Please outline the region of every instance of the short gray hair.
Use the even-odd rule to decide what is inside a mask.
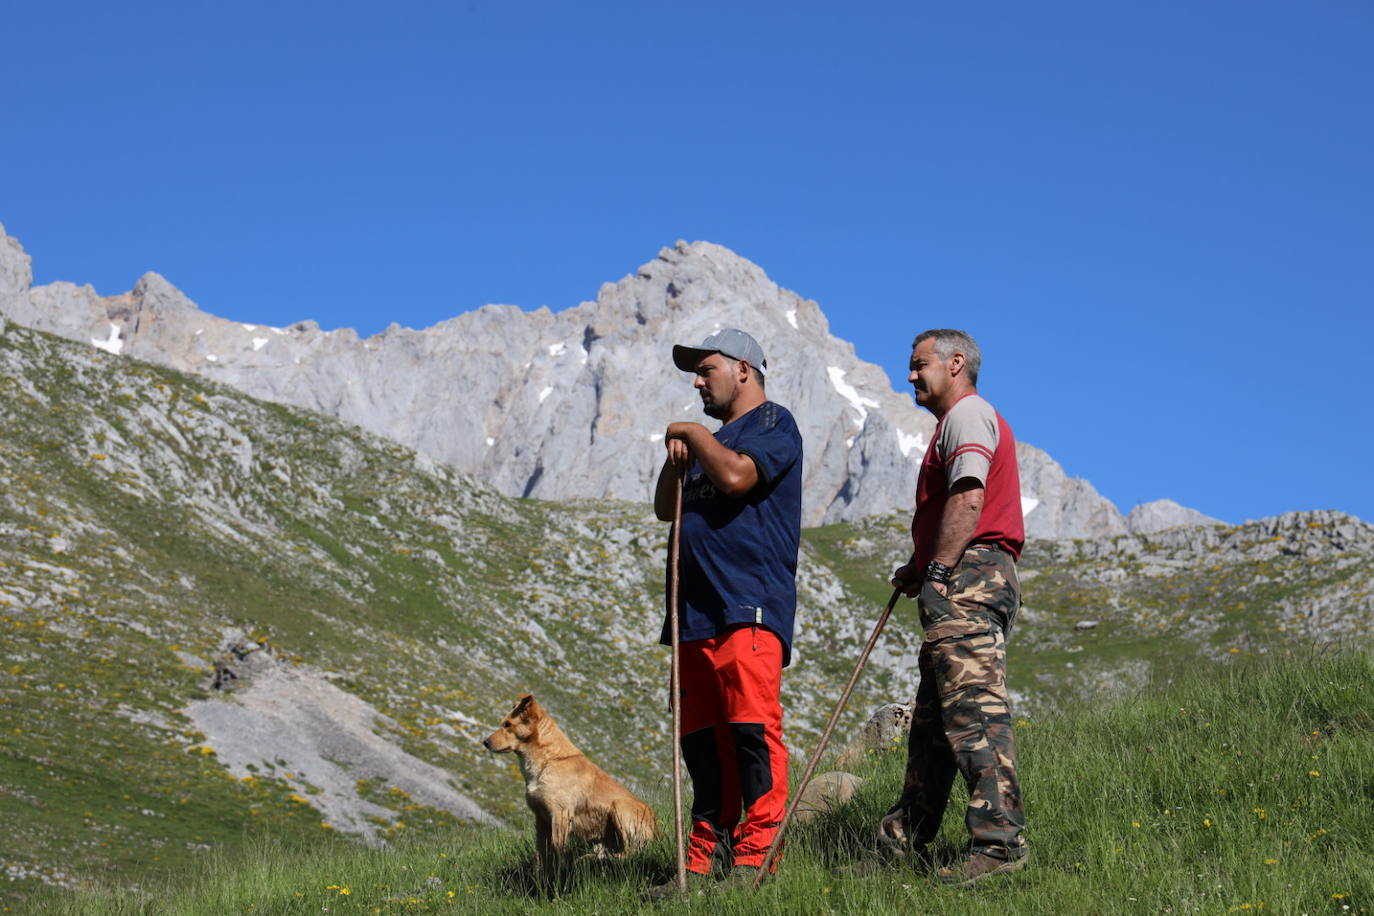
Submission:
[[[956,352],[964,355],[966,360],[966,369],[971,383],[976,385],[981,363],[981,352],[977,344],[969,334],[961,330],[951,329],[931,329],[918,334],[912,343],[913,349],[926,339],[935,339],[934,349],[942,360],[947,360]]]

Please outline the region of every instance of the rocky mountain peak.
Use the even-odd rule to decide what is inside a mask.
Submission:
[[[805,520],[809,525],[853,519],[912,505],[916,465],[933,429],[934,419],[893,388],[882,368],[857,358],[852,344],[833,336],[818,304],[774,284],[759,266],[715,243],[678,241],[620,281],[603,284],[594,299],[557,312],[490,304],[419,331],[394,325],[364,340],[351,329],[324,331],[312,320],[276,328],[240,323],[206,313],[161,275],[146,273],[129,293],[107,297],[66,282],[32,288],[28,258],[8,236],[0,250],[0,311],[17,321],[110,351],[206,375],[262,398],[305,407],[345,419],[488,481],[507,494],[552,499],[598,496],[647,501],[663,457],[662,430],[673,419],[705,420],[689,377],[671,365],[673,343],[695,343],[722,326],[745,328],[761,342],[769,359],[768,394],[795,414],[805,441]],[[1020,442],[1018,449],[1029,534],[1042,538],[1125,533],[1126,519],[1085,481],[1069,478],[1045,452]]]
[[[27,296],[28,291],[32,285],[31,259],[24,250],[18,239],[11,237],[5,232],[4,225],[0,222],[0,303],[16,303]]]
[[[1181,525],[1200,525],[1223,524],[1220,520],[1208,516],[1196,510],[1185,507],[1169,499],[1162,499],[1137,505],[1127,516],[1126,523],[1128,530],[1134,534],[1145,534]]]

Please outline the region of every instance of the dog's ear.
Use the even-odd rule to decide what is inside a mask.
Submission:
[[[534,703],[534,699],[532,695],[528,693],[522,693],[518,702],[511,714],[513,716],[519,716],[525,714]]]

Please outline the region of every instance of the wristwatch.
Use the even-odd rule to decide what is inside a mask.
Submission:
[[[952,568],[941,563],[935,560],[931,560],[925,569],[924,578],[928,581],[949,585],[952,572]]]

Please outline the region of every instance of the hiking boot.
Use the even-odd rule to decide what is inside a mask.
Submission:
[[[1029,851],[1023,847],[1018,856],[1013,850],[1014,858],[1002,859],[982,853],[972,852],[957,864],[937,869],[936,876],[941,883],[962,887],[971,885],[985,878],[997,875],[1008,874],[1024,868],[1028,861]]]
[[[686,883],[687,889],[685,895],[680,889],[675,875],[665,883],[647,888],[642,892],[642,896],[645,900],[656,902],[700,896],[712,890],[717,883],[715,879],[708,875],[688,870],[686,874]]]
[[[720,890],[736,889],[752,890],[755,882],[760,872],[760,867],[752,865],[735,865],[727,876],[719,885]],[[770,876],[765,876],[765,883]]]

